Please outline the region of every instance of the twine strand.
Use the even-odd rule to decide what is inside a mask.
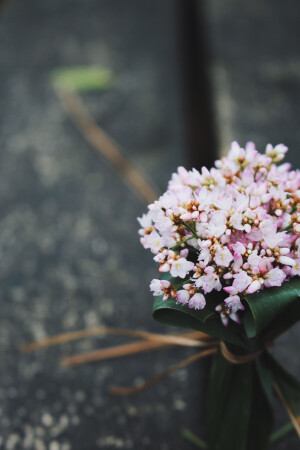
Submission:
[[[284,407],[290,419],[299,438],[300,438],[300,418],[295,415],[286,401],[277,383],[274,383],[274,388],[277,395],[280,401]]]
[[[77,331],[58,335],[28,344],[24,345],[21,349],[23,352],[27,352],[44,348],[54,345],[60,344],[87,337],[112,334],[138,338],[142,339],[137,342],[107,348],[64,358],[61,360],[62,365],[70,367],[76,365],[112,358],[124,356],[175,345],[190,347],[208,347],[192,356],[191,356],[170,367],[146,381],[131,387],[110,386],[109,390],[112,394],[119,395],[131,395],[139,393],[149,388],[157,383],[162,379],[180,369],[185,367],[198,360],[214,354],[220,349],[223,357],[232,364],[239,365],[248,363],[255,360],[263,354],[265,348],[273,345],[273,341],[267,343],[265,347],[255,352],[244,355],[236,355],[231,352],[223,341],[216,340],[210,336],[204,333],[196,331],[183,333],[164,335],[146,332],[104,327],[98,327],[90,329]],[[286,401],[278,385],[274,383],[274,389],[280,401],[287,412],[298,436],[300,439],[300,419],[293,412]]]
[[[236,355],[230,352],[228,348],[225,343],[221,340],[220,345],[221,352],[224,358],[229,362],[233,364],[238,365],[244,364],[252,361],[256,359],[260,356],[261,356],[264,351],[264,349],[262,349],[254,353],[243,355]]]
[[[211,349],[204,350],[192,356],[187,358],[163,371],[158,374],[152,378],[144,382],[143,382],[136,386],[128,387],[110,386],[109,390],[112,394],[119,395],[131,395],[139,393],[149,388],[160,381],[162,379],[176,371],[185,367],[198,360],[206,357],[216,353],[217,349],[215,348],[209,348]]]

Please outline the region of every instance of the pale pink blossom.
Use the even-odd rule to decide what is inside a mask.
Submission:
[[[274,286],[278,287],[300,273],[300,214],[298,210],[300,199],[300,171],[292,171],[290,164],[280,164],[288,149],[282,144],[275,146],[268,145],[264,154],[259,153],[252,142],[246,144],[245,149],[234,141],[227,156],[217,160],[213,169],[202,168],[200,172],[195,169],[188,171],[180,167],[169,183],[167,191],[156,201],[150,205],[148,213],[139,218],[141,243],[155,255],[154,259],[159,265],[159,272],[170,272],[171,277],[185,279],[190,278],[183,287],[176,289],[167,281],[153,280],[150,287],[154,295],[162,295],[165,301],[171,296],[180,303],[194,309],[201,309],[206,307],[204,294],[222,290],[230,295],[216,308],[225,326],[232,320],[241,323],[243,306],[239,298],[245,293],[249,295]]]
[[[241,255],[244,255],[246,251],[246,247],[245,246],[242,242],[238,241],[233,245],[234,252]]]
[[[202,309],[206,306],[206,301],[204,295],[200,293],[197,293],[192,296],[189,301],[189,308],[193,308],[197,310]]]
[[[218,265],[222,267],[229,267],[230,262],[233,260],[233,256],[231,252],[230,252],[228,248],[224,247],[225,248],[219,248],[216,253],[214,259],[214,260],[216,263]]]
[[[246,294],[252,294],[256,292],[262,288],[262,285],[259,280],[256,280],[252,282],[248,288],[246,292],[248,293]]]
[[[230,219],[230,224],[237,230],[244,230],[244,226],[242,223],[243,218],[243,214],[236,211]]]
[[[286,277],[286,275],[282,270],[278,268],[275,268],[273,269],[265,275],[265,283],[266,287],[281,286],[284,281]]]
[[[188,304],[190,296],[190,295],[187,290],[183,290],[185,289],[177,291],[177,301],[180,303],[184,304]]]
[[[295,264],[295,260],[289,257],[285,256],[280,256],[279,258],[279,262],[284,265],[291,266],[293,267]]]
[[[244,292],[246,289],[250,284],[252,280],[252,278],[246,274],[248,273],[244,271],[240,271],[238,274],[234,275],[234,280],[232,285],[237,291],[238,292]]]
[[[200,250],[199,256],[198,257],[198,261],[203,263],[204,268],[211,260],[211,254],[209,250],[210,249],[206,247],[202,247]]]
[[[281,161],[284,157],[284,156],[288,149],[285,145],[281,144],[277,145],[274,147],[270,144],[268,144],[266,148],[266,153],[271,159],[272,157],[273,162],[277,163]]]
[[[159,252],[161,248],[163,248],[165,244],[165,239],[161,236],[155,231],[153,231],[149,234],[144,236],[141,240],[143,244],[146,249],[148,248],[155,254]]]
[[[295,260],[295,264],[291,269],[291,275],[294,276],[300,276],[300,258],[298,258]]]
[[[234,254],[234,260],[232,266],[233,271],[237,272],[242,267],[243,263],[243,258],[241,254],[235,253]]]
[[[141,218],[138,218],[139,223],[142,228],[148,228],[152,226],[152,218],[150,214],[143,214]]]
[[[259,265],[261,262],[262,258],[258,255],[258,251],[256,250],[250,254],[248,258],[248,263],[249,261],[250,266],[259,266]]]
[[[227,297],[224,301],[224,302],[230,309],[233,313],[235,313],[240,310],[244,310],[244,306],[242,305],[240,297],[238,295],[234,295],[234,296]]]
[[[194,266],[194,263],[185,259],[186,258],[179,258],[172,263],[170,272],[172,276],[172,277],[177,278],[175,277],[185,278],[188,273],[193,270]]]
[[[165,280],[153,279],[150,284],[150,289],[153,293],[153,295],[158,296],[163,295],[164,291],[165,288],[169,288],[171,284],[169,281]]]
[[[268,258],[264,257],[261,261],[258,267],[260,271],[263,275],[270,271],[273,267],[272,264]]]
[[[218,290],[218,291],[222,289],[222,285],[221,283],[218,275],[212,272],[197,279],[195,283],[195,286],[203,289],[204,294],[211,292],[213,289]]]

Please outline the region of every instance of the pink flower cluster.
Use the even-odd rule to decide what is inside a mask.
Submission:
[[[162,295],[164,300],[173,297],[178,302],[194,309],[203,309],[206,305],[205,295],[215,290],[226,292],[224,301],[215,308],[221,315],[222,322],[227,325],[230,318],[236,322],[240,321],[237,312],[244,309],[241,300],[244,294],[250,294],[274,286],[280,286],[291,278],[300,275],[300,172],[291,170],[290,164],[280,164],[288,149],[282,143],[274,147],[268,143],[265,154],[259,153],[251,141],[243,149],[234,141],[227,156],[217,161],[211,170],[203,167],[200,172],[194,169],[189,172],[180,166],[170,180],[167,191],[156,201],[150,205],[148,213],[139,218],[141,241],[144,247],[155,254],[154,259],[160,265],[159,272],[170,272],[171,277],[176,278],[176,289],[170,281],[155,279],[150,283],[150,288],[154,295]],[[182,279],[182,283],[177,283],[178,279]]]

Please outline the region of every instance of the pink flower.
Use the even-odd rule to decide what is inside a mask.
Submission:
[[[180,258],[174,261],[173,261],[170,272],[172,276],[172,277],[177,278],[175,277],[185,278],[188,273],[194,268],[194,263],[185,259],[186,258]]]
[[[295,260],[295,264],[292,268],[291,271],[291,275],[294,276],[300,276],[300,258],[298,258]]]
[[[206,233],[207,237],[219,237],[226,232],[226,217],[223,212],[219,211],[215,211],[217,212],[212,213],[211,218],[207,225],[207,229]]]
[[[242,255],[238,254],[239,253],[234,253],[234,261],[232,265],[232,269],[236,272],[242,267],[243,263],[243,259]]]
[[[214,259],[214,260],[217,264],[218,265],[222,267],[229,267],[230,262],[233,260],[233,257],[231,253],[228,248],[224,247],[225,248],[219,248],[216,253]]]
[[[243,214],[236,211],[230,219],[230,224],[237,230],[244,230],[244,226],[242,223],[243,218]]]
[[[214,289],[219,291],[222,289],[222,285],[219,278],[217,274],[213,273],[209,273],[209,274],[203,276],[197,279],[195,283],[195,287],[202,288],[205,294],[210,292]]]
[[[153,279],[150,284],[150,289],[153,293],[154,296],[159,296],[164,294],[164,290],[165,288],[169,288],[171,285],[170,281],[164,280]]]
[[[243,172],[241,179],[243,186],[247,187],[248,186],[252,183],[253,183],[254,179],[254,172],[253,168],[250,168],[246,167],[246,168]]]
[[[273,269],[265,275],[265,283],[266,287],[281,286],[285,279],[286,278],[286,274],[280,269],[278,268],[274,268],[276,269]]]
[[[252,280],[253,279],[249,276],[247,274],[245,271],[240,271],[238,274],[234,275],[234,281],[232,285],[236,290],[238,292],[244,292],[245,290],[250,284]]]
[[[140,225],[144,228],[148,228],[152,226],[152,219],[151,215],[147,214],[143,214],[143,216],[142,217],[137,219],[138,220]]]
[[[210,262],[211,258],[211,254],[208,248],[204,247],[203,246],[200,250],[200,255],[199,253],[198,260],[199,262],[203,262],[203,265],[204,267]]]
[[[164,247],[165,243],[165,241],[163,237],[159,235],[156,231],[153,231],[149,234],[144,236],[141,240],[143,244],[146,249],[150,248],[150,249],[154,254],[158,253],[160,249]]]
[[[281,144],[279,144],[273,148],[274,147],[270,144],[268,144],[266,148],[266,153],[271,159],[272,157],[273,162],[277,163],[281,161],[284,157],[284,156],[288,149],[285,145]]]
[[[179,303],[186,304],[189,302],[190,294],[185,290],[181,290],[177,291],[177,300]]]
[[[167,231],[172,229],[173,225],[173,222],[170,217],[162,213],[156,219],[154,224],[156,229],[161,233],[163,233]]]
[[[265,274],[271,270],[273,266],[272,265],[270,261],[267,257],[263,257],[261,261],[258,267],[259,267],[260,273],[264,275]]]
[[[248,288],[246,292],[248,294],[252,294],[261,289],[262,287],[262,285],[259,280],[256,280],[252,282]]]
[[[237,254],[244,255],[246,251],[246,247],[245,246],[242,242],[238,241],[233,245],[234,252],[235,251]]]
[[[152,280],[150,288],[154,295],[162,295],[165,301],[171,296],[180,303],[195,309],[206,308],[204,294],[222,289],[230,295],[216,308],[224,325],[228,325],[229,319],[240,323],[241,319],[237,313],[244,308],[239,298],[242,293],[251,294],[273,286],[280,286],[291,278],[300,275],[300,214],[298,207],[300,200],[300,170],[292,171],[290,164],[280,164],[288,149],[282,144],[274,146],[268,145],[264,154],[260,154],[252,143],[247,143],[245,149],[233,142],[227,157],[222,157],[211,170],[202,167],[201,172],[194,170],[188,171],[180,167],[169,183],[167,191],[156,201],[150,205],[148,213],[139,218],[141,241],[145,248],[155,254],[154,259],[159,265],[159,272],[170,272],[171,277],[184,279],[191,278],[177,291],[169,281]]]
[[[258,254],[257,250],[249,254],[248,261],[251,266],[259,266],[259,263],[260,265],[262,259]]]
[[[205,308],[206,302],[204,295],[200,293],[197,293],[190,298],[189,304],[189,308],[193,308],[197,310]]]
[[[237,295],[233,295],[235,296],[231,296],[225,299],[224,302],[230,309],[233,313],[235,313],[239,310],[244,310],[244,306],[242,304],[239,296]]]
[[[291,266],[293,267],[295,264],[295,260],[292,259],[292,258],[285,256],[280,256],[279,258],[279,262],[284,265]]]

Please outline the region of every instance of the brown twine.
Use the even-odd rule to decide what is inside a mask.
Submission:
[[[146,332],[104,327],[98,327],[90,329],[77,331],[58,335],[28,344],[24,345],[21,349],[23,352],[27,352],[87,337],[110,334],[127,336],[142,339],[137,342],[120,345],[68,357],[62,359],[62,365],[70,367],[76,365],[112,358],[114,358],[175,345],[190,347],[209,347],[179,362],[153,377],[135,386],[127,387],[111,386],[109,390],[112,394],[119,395],[130,395],[139,393],[147,389],[158,382],[162,379],[176,371],[187,366],[196,361],[216,353],[219,347],[224,358],[229,362],[236,365],[244,364],[253,361],[263,354],[265,348],[253,353],[242,355],[236,355],[231,352],[223,341],[216,340],[204,333],[196,331],[191,332],[166,335]],[[300,420],[292,411],[286,401],[278,385],[274,383],[274,388],[278,397],[288,414],[300,439]],[[274,344],[271,342],[265,346],[268,347]]]
[[[264,349],[262,349],[254,353],[243,355],[236,355],[230,352],[228,348],[225,343],[221,340],[220,345],[221,352],[224,358],[229,362],[233,364],[238,365],[244,364],[252,361],[256,359],[260,356],[261,356],[264,351]]]
[[[166,335],[148,332],[124,329],[115,328],[100,326],[102,327],[97,327],[60,334],[49,338],[45,338],[22,346],[20,351],[27,352],[37,350],[51,346],[69,342],[71,341],[89,337],[93,337],[101,335],[120,335],[154,341],[158,343],[182,345],[183,346],[207,346],[209,342],[213,343],[217,342],[210,336],[199,331],[194,331],[190,332]]]
[[[297,432],[299,439],[300,437],[300,418],[295,415],[289,406],[284,397],[278,385],[279,384],[274,383],[274,388],[277,395],[282,404],[287,412],[294,427],[296,432]]]
[[[218,350],[214,347],[200,352],[170,367],[164,371],[158,374],[152,378],[135,386],[131,387],[125,387],[111,386],[109,390],[112,393],[116,395],[130,395],[139,393],[147,389],[158,382],[162,379],[176,371],[189,365],[197,360],[212,355]]]

